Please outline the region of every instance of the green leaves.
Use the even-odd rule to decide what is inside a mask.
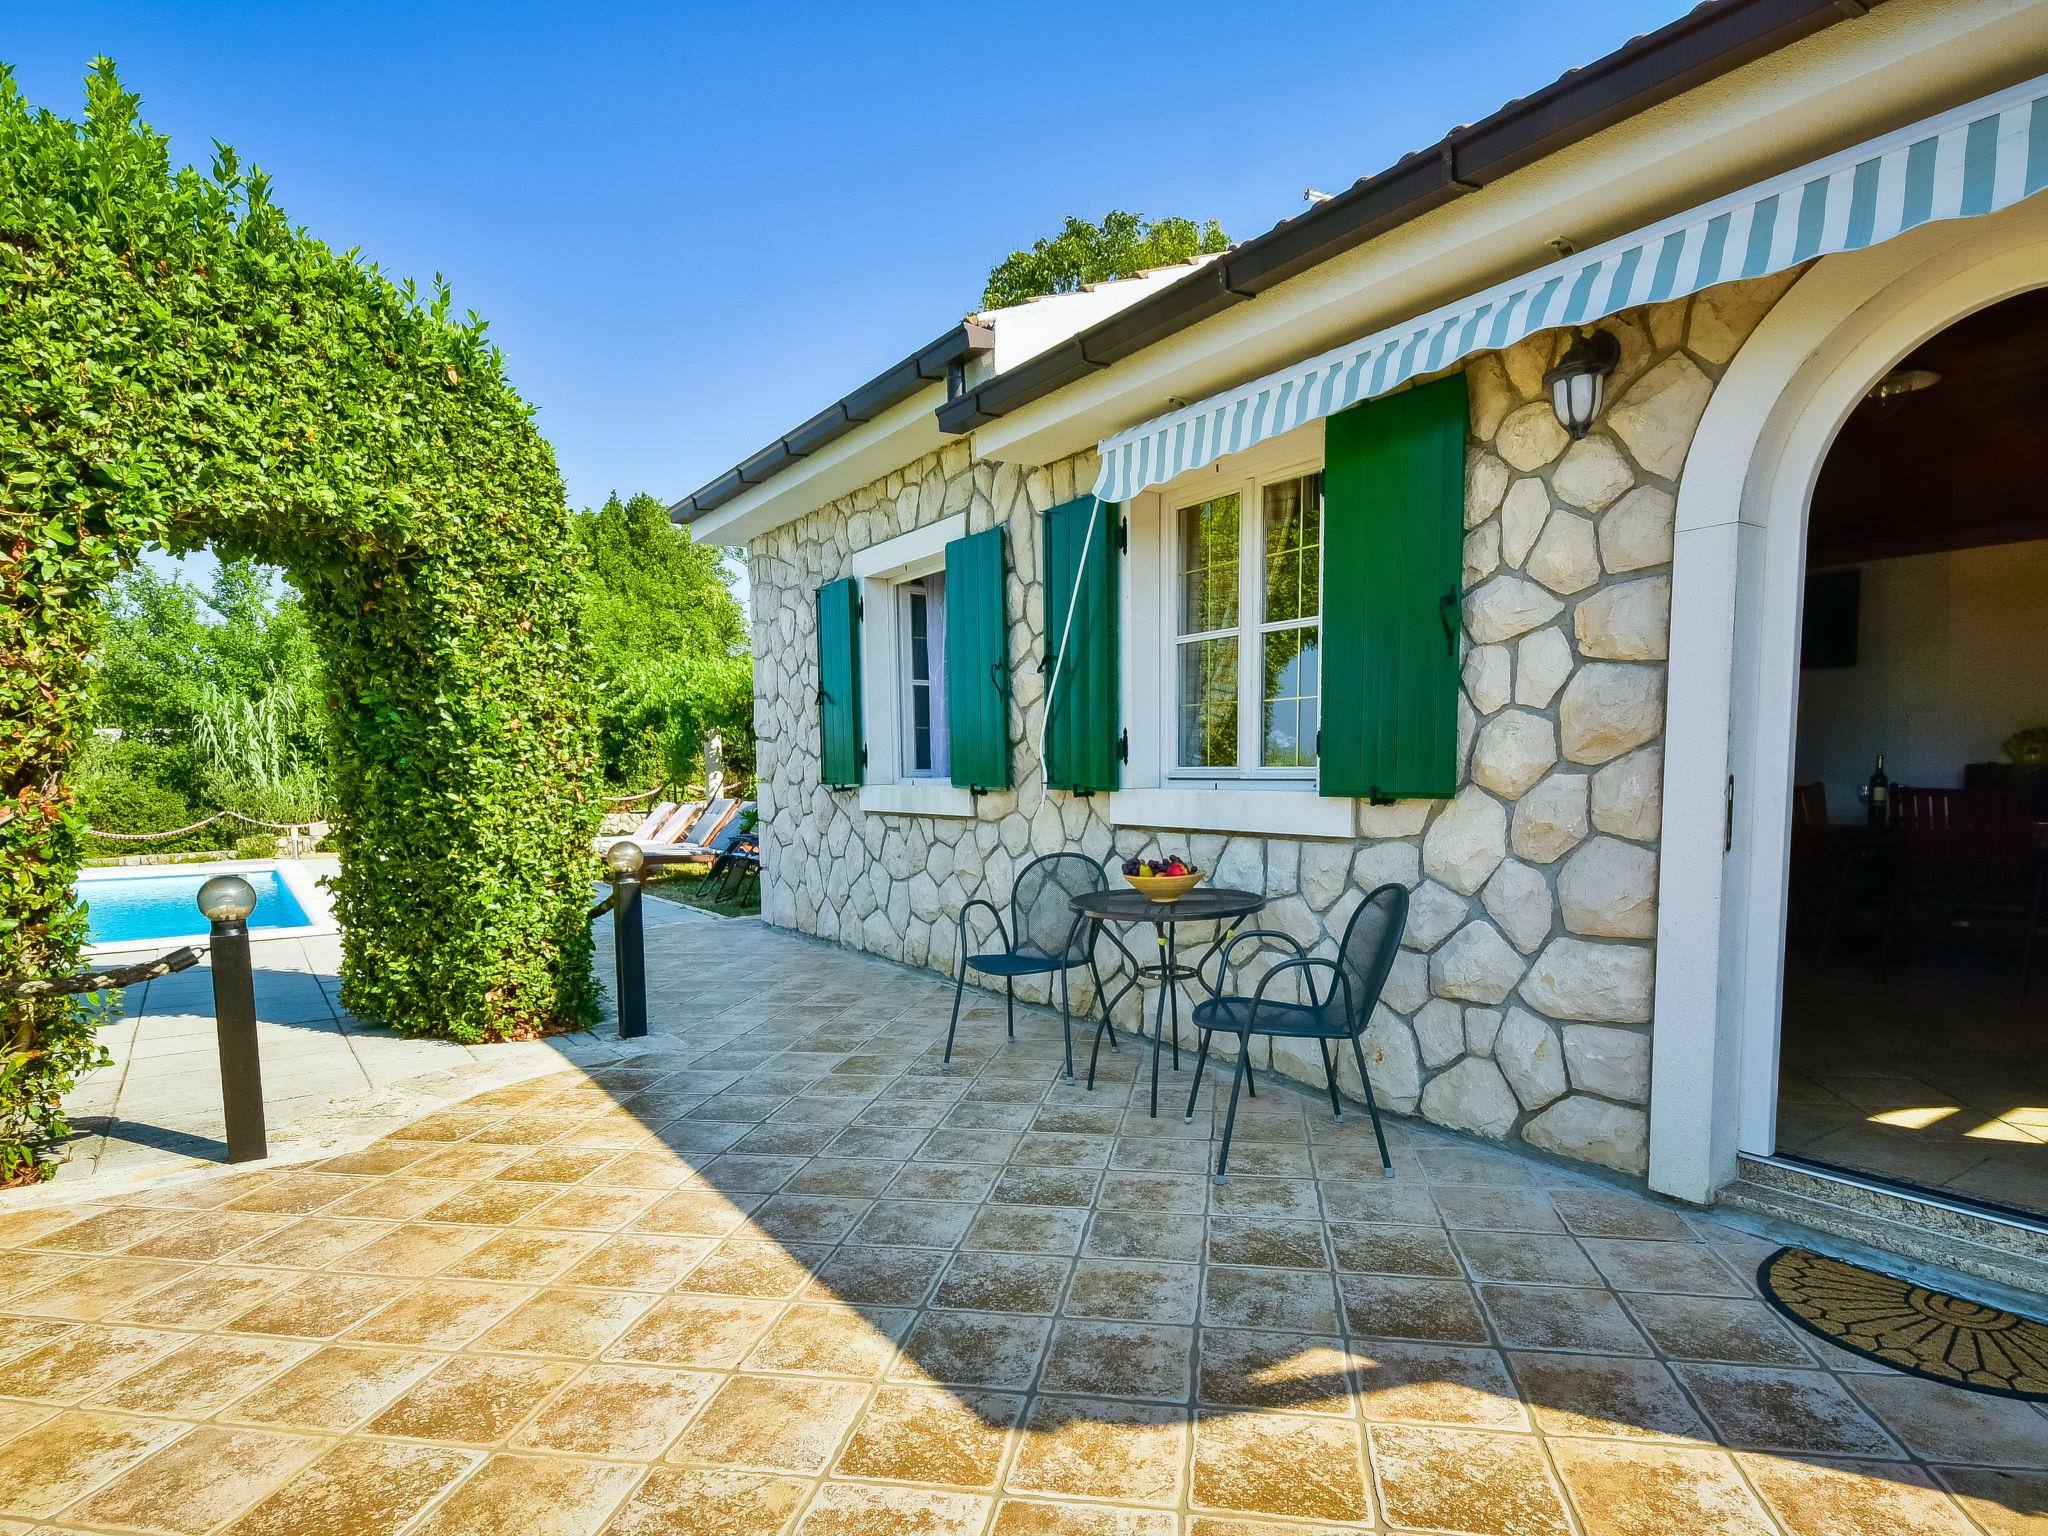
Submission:
[[[327,673],[258,725],[320,746],[347,849],[334,897],[344,927],[343,1000],[357,1015],[413,1033],[480,1041],[583,1026],[596,1015],[585,908],[600,785],[584,637],[580,550],[551,454],[473,314],[456,321],[444,283],[426,301],[290,225],[272,202],[268,179],[221,147],[211,176],[172,168],[166,140],[143,125],[109,63],[95,62],[80,124],[29,107],[0,68],[0,525],[0,811],[0,969],[0,975],[45,976],[76,970],[84,931],[69,902],[83,820],[70,792],[97,707],[115,697],[167,737],[198,708],[143,645],[94,685],[105,594],[145,547],[199,548],[283,566],[303,596],[293,645]],[[0,1163],[61,1134],[60,1094],[97,1057],[92,1010],[82,1004],[0,1004],[0,1051],[19,1063],[0,1078]],[[262,646],[234,647],[257,630],[247,590],[215,590],[220,678],[281,682]],[[181,617],[172,604],[157,615],[169,657]]]
[[[1198,228],[1192,220],[1173,216],[1149,223],[1136,214],[1112,210],[1097,225],[1069,214],[1059,234],[1036,242],[1027,250],[1016,250],[991,270],[981,302],[984,309],[1011,306],[1041,295],[1072,292],[1089,283],[1108,280],[1226,250],[1231,242],[1214,219]]]

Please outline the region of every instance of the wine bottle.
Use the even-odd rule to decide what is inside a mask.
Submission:
[[[1882,827],[1888,823],[1889,797],[1889,781],[1885,771],[1883,753],[1878,753],[1876,760],[1875,769],[1867,784],[1867,805],[1869,824],[1874,827]]]

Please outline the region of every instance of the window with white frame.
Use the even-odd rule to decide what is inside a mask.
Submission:
[[[1319,697],[1322,475],[1311,472],[1252,480],[1171,505],[1165,530],[1174,588],[1172,597],[1174,709],[1170,770],[1181,774],[1291,778],[1311,774],[1315,768]]]
[[[947,778],[951,769],[946,710],[944,573],[934,572],[902,581],[894,585],[897,631],[899,751],[903,778]]]

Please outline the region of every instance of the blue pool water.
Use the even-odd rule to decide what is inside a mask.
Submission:
[[[206,932],[208,924],[196,906],[197,892],[210,875],[193,872],[142,877],[96,877],[89,871],[78,880],[77,894],[89,909],[90,942],[101,943],[155,940]],[[248,922],[252,928],[284,928],[312,926],[306,911],[273,869],[242,872],[257,894],[257,905]]]

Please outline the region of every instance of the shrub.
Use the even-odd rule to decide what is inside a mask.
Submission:
[[[141,834],[167,831],[192,824],[203,816],[177,790],[146,778],[96,773],[83,779],[77,789],[85,824],[98,832]],[[88,835],[82,841],[87,857],[123,857],[140,854],[167,854],[224,846],[224,830],[216,823],[180,837],[137,841]]]
[[[272,859],[277,858],[280,846],[278,836],[265,832],[236,837],[233,846],[234,856],[239,859]]]
[[[357,1016],[407,1032],[479,1041],[585,1026],[597,1016],[586,908],[597,868],[589,846],[601,810],[580,598],[582,559],[552,457],[476,316],[454,318],[445,288],[426,297],[294,228],[271,200],[268,180],[223,148],[211,175],[178,168],[103,59],[89,75],[82,124],[30,108],[0,69],[0,520],[0,796],[14,813],[0,828],[0,977],[45,977],[77,970],[83,931],[70,902],[83,828],[75,787],[87,735],[102,596],[150,543],[279,563],[303,595],[307,630],[325,662],[333,802],[348,848],[333,894],[343,936],[342,1001]],[[57,1134],[60,1094],[96,1054],[90,1009],[70,1000],[0,1001],[0,1146]]]

